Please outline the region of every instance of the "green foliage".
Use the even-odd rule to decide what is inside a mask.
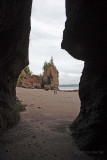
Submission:
[[[38,76],[43,77],[43,75],[41,74]]]
[[[50,66],[54,66],[53,58],[52,56],[50,62],[45,62],[47,61],[44,62],[43,69],[44,71],[48,69]]]
[[[53,58],[54,57],[51,57],[50,64],[53,65],[54,65]]]
[[[18,82],[21,83],[19,82],[24,81],[23,72],[24,72],[28,75],[32,75],[32,70],[31,72],[29,66],[26,66],[21,72],[20,76],[19,74]]]
[[[20,74],[18,80],[18,82],[24,81],[24,78],[22,74]]]
[[[51,67],[51,64],[46,62],[45,61],[43,68],[43,70],[47,70],[49,67],[50,65]]]
[[[31,72],[29,66],[26,66],[24,69],[25,73],[28,74],[32,74],[32,70]]]

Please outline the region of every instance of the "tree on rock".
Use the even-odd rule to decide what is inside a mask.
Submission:
[[[46,62],[45,60],[43,67],[43,71],[47,70],[50,66],[54,66],[53,58],[52,56],[50,62]]]
[[[58,90],[59,80],[59,78],[58,80],[59,75],[58,71],[54,64],[53,59],[53,58],[52,56],[49,62],[45,62],[43,68],[43,88],[46,90]]]
[[[32,71],[30,70],[29,66],[27,66],[24,68],[24,72],[28,75],[28,74],[32,75]]]
[[[50,64],[54,66],[53,57],[51,57]]]

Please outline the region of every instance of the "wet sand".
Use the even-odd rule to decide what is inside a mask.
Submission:
[[[70,125],[78,115],[80,108],[80,101],[78,96],[78,92],[64,92],[58,91],[56,96],[53,91],[48,91],[37,89],[30,89],[18,88],[16,89],[17,93],[17,96],[23,104],[26,104],[26,111],[22,112],[20,121],[16,126],[0,137],[0,160],[13,160],[11,159],[18,160],[94,160],[94,158],[88,156],[84,153],[79,151],[75,145],[72,138],[70,129],[69,128]]]

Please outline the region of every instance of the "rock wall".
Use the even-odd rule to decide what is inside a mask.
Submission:
[[[49,90],[49,89],[52,90],[58,90],[59,82],[58,78],[59,76],[58,70],[57,70],[55,66],[51,66],[46,70],[44,71],[43,76],[43,83],[44,89]]]
[[[18,77],[22,69],[29,63],[28,60],[28,52],[29,42],[30,24],[30,20],[31,10],[32,0],[25,0],[21,1],[17,0],[0,0],[0,132],[6,128],[10,127],[17,123],[19,119],[19,114],[17,110],[16,103],[16,92],[15,90]]]
[[[102,64],[100,67],[98,62],[98,64],[94,62],[85,62],[85,66],[83,70],[83,75],[82,73],[81,80],[79,86],[79,94],[81,102],[81,105],[80,112],[77,118],[74,122],[71,127],[72,131],[72,135],[76,138],[76,141],[80,149],[90,151],[98,151],[99,154],[105,152],[106,154],[107,134],[106,122],[107,120],[107,110],[106,108],[107,104],[106,100],[107,96],[107,88],[106,81],[107,83],[107,78],[105,75],[105,67],[107,67]]]
[[[64,49],[72,56],[80,60],[86,61],[84,67],[79,86],[79,93],[81,104],[80,112],[77,118],[71,126],[72,134],[80,149],[88,151],[87,153],[96,153],[98,154],[107,153],[107,129],[106,125],[107,119],[107,101],[106,103],[107,95],[107,80],[106,76],[107,60],[107,46],[106,48],[107,42],[107,31],[105,25],[107,25],[107,1],[101,1],[93,0],[95,1],[86,0],[88,1],[83,0],[77,1],[79,0],[66,0],[66,11],[67,19],[65,24],[65,28],[63,36],[62,47]]]

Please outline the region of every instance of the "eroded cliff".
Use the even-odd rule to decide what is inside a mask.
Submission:
[[[21,74],[20,75],[19,79],[17,83],[17,86],[20,87],[32,89],[36,89],[34,88],[38,89],[41,89],[42,87],[42,77],[38,75],[36,75],[26,74],[24,70],[23,70]]]

